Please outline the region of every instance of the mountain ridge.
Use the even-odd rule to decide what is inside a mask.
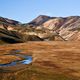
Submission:
[[[62,39],[66,41],[66,40],[71,41],[73,41],[80,40],[80,16],[76,16],[62,17],[52,17],[44,15],[41,15],[39,16],[31,21],[31,22],[24,24],[21,23],[17,21],[6,18],[0,17],[0,29],[4,29],[0,31],[1,35],[4,34],[5,30],[6,32],[6,36],[10,39],[8,40],[13,39],[19,40],[20,43],[20,41],[23,42],[32,40],[36,41],[37,40],[43,40],[41,41],[49,40],[47,41],[53,40],[51,41],[58,40],[62,40]],[[16,35],[18,39],[15,38],[15,34]],[[60,38],[55,38],[58,37]],[[26,37],[23,37],[24,36]]]

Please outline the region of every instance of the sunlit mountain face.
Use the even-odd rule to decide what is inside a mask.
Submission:
[[[17,21],[1,17],[0,18],[0,44],[8,43],[12,44],[13,43],[23,43],[29,41],[64,41],[62,40],[67,41],[77,41],[75,40],[79,41],[80,39],[80,16],[76,16],[62,17],[53,17],[42,15],[39,16],[31,21],[32,22],[27,23],[23,24],[25,23],[21,23]]]

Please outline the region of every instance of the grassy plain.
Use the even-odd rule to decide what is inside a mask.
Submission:
[[[5,73],[0,70],[0,80],[80,80],[80,44],[79,46],[80,42],[79,41],[75,42],[61,41],[49,41],[43,42],[40,41],[36,42],[30,42],[18,44],[13,44],[1,45],[0,48],[0,55],[8,54],[12,49],[16,49],[21,50],[23,51],[19,54],[30,55],[32,55],[33,59],[32,63],[29,65],[25,65],[27,66],[23,69],[15,71],[9,72],[7,72]],[[1,61],[1,57],[0,59]]]

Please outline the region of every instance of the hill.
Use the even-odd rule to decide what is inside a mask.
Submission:
[[[17,21],[1,17],[0,18],[0,32],[1,36],[0,37],[3,36],[4,38],[6,39],[4,40],[9,39],[8,44],[10,40],[11,40],[15,41],[12,43],[19,42],[34,41],[38,41],[36,40],[45,41],[80,41],[80,16],[76,16],[62,17],[51,17],[43,15],[41,15],[39,16],[30,22],[25,24],[23,22],[23,24]],[[1,38],[0,38],[2,42],[3,44],[3,39]],[[6,36],[5,37],[3,35],[4,32]],[[35,40],[34,39],[33,40],[34,36],[36,36]],[[27,37],[28,36],[30,37]]]

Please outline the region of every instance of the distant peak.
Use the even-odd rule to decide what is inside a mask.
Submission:
[[[36,25],[40,25],[46,21],[52,18],[49,16],[43,15],[39,15],[39,16],[30,22],[29,24]]]
[[[37,17],[49,17],[51,16],[44,15],[40,15]]]
[[[0,22],[5,22],[3,23],[15,25],[21,23],[18,21],[6,18],[0,16]]]

